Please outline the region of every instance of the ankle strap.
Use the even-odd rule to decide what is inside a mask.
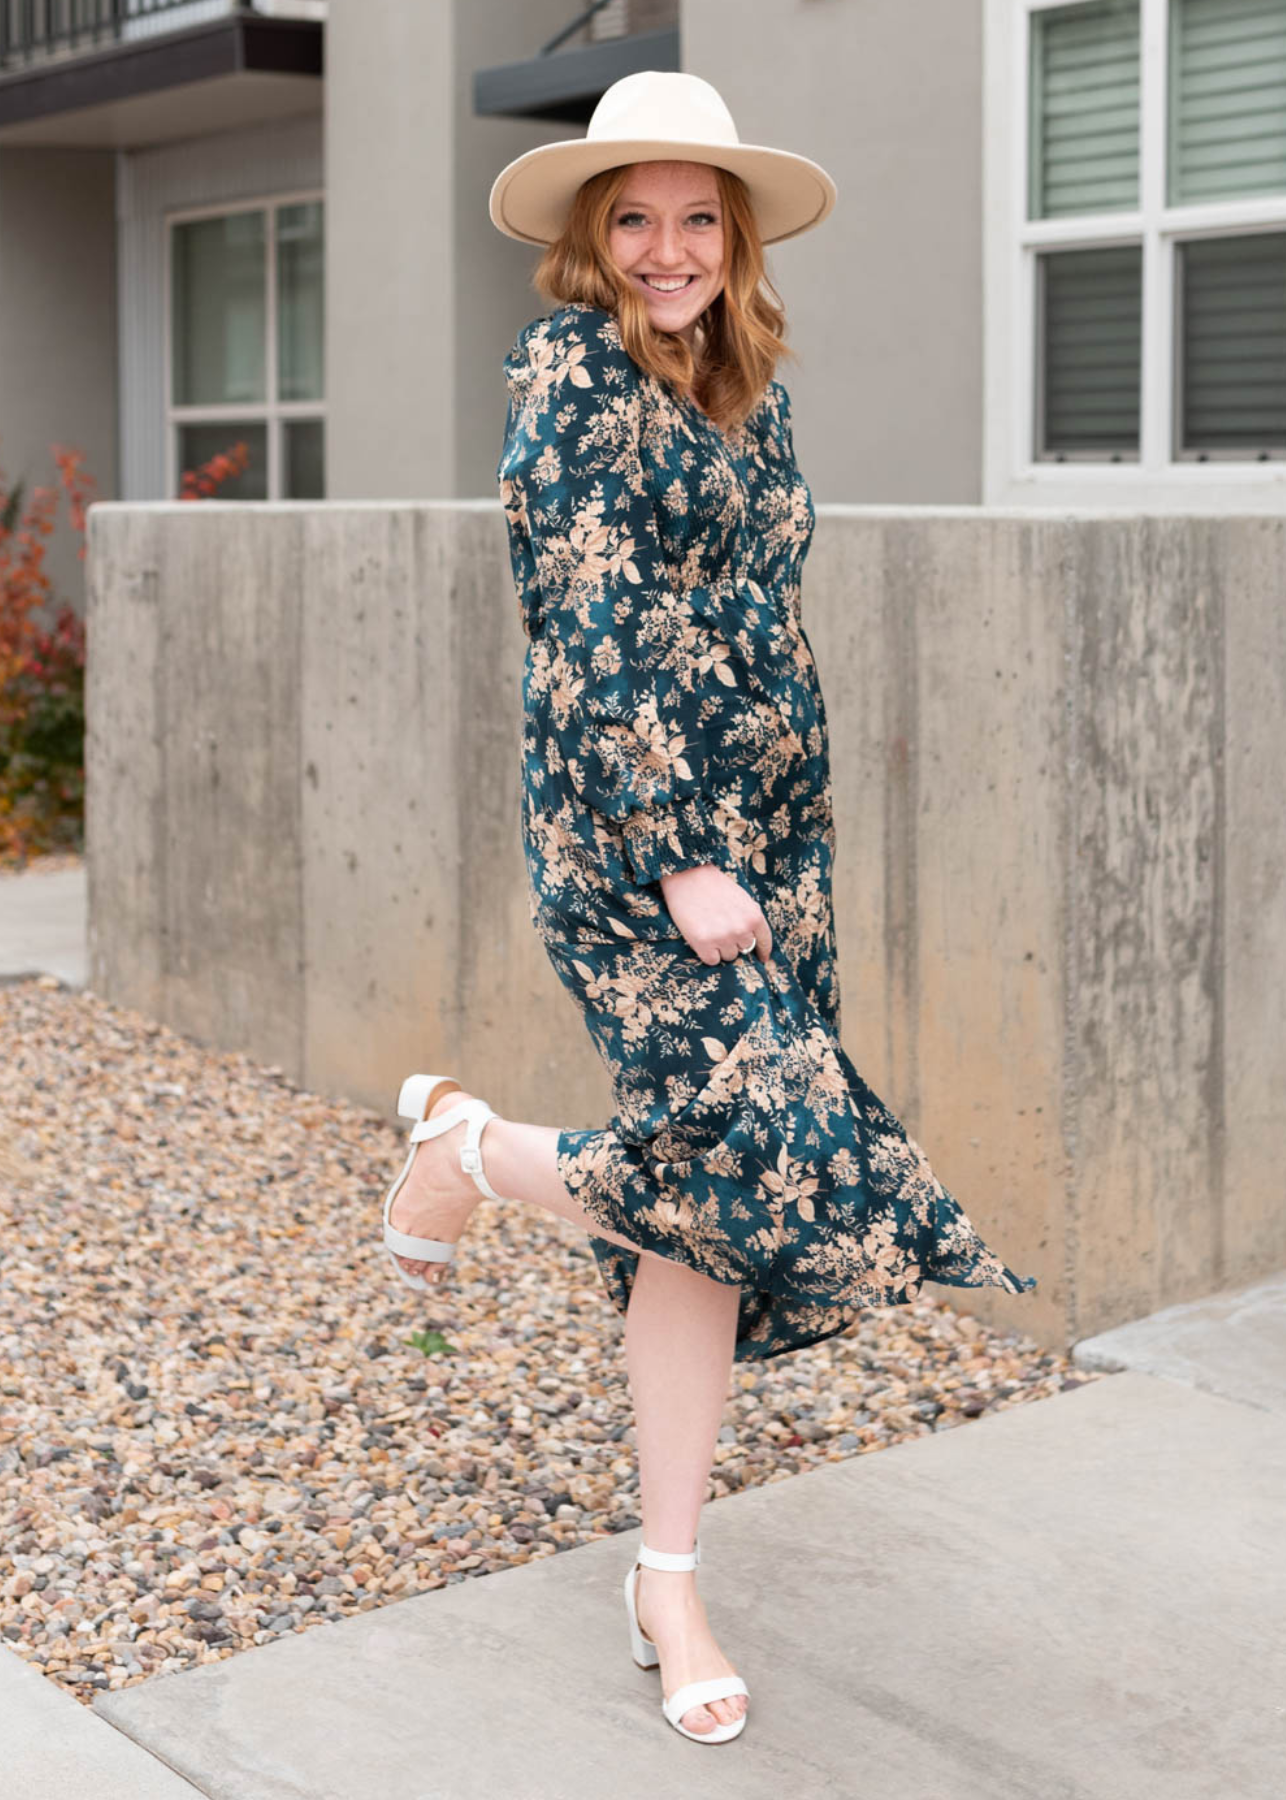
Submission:
[[[681,1571],[694,1569],[700,1560],[699,1538],[695,1541],[693,1551],[685,1553],[674,1553],[655,1550],[641,1542],[637,1554],[637,1561],[643,1565],[662,1570]]]

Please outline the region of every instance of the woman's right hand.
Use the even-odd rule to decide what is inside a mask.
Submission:
[[[659,880],[668,911],[685,940],[703,962],[712,965],[735,958],[753,937],[753,947],[761,961],[767,961],[772,947],[771,930],[760,906],[732,876],[715,864],[708,863],[668,873]]]

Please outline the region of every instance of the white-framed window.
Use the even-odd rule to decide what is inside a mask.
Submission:
[[[986,173],[987,501],[1022,498],[1174,505],[1281,504],[1286,497],[1286,0],[988,0]]]
[[[167,493],[177,498],[185,475],[242,441],[250,458],[243,472],[219,484],[216,499],[320,499],[325,497],[324,319],[324,202],[316,190],[167,213],[166,345]]]

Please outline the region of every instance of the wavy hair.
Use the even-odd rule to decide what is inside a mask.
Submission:
[[[681,397],[694,399],[725,433],[739,428],[759,404],[782,356],[793,358],[798,354],[784,342],[785,314],[781,298],[765,271],[762,243],[747,188],[740,177],[714,164],[724,223],[723,287],[697,320],[699,355],[695,357],[682,337],[653,327],[644,300],[612,258],[608,228],[613,208],[633,165],[622,165],[589,177],[577,190],[562,235],[545,250],[533,274],[533,285],[544,298],[558,304],[582,302],[613,312],[625,350],[644,371],[666,384]]]

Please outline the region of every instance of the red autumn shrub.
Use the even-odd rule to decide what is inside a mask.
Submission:
[[[45,564],[47,541],[54,528],[59,490],[38,485],[24,507],[22,482],[10,490],[0,470],[0,865],[19,865],[54,849],[83,849],[85,633],[81,618],[69,604],[59,608],[51,626],[34,616],[53,601],[51,583]],[[93,497],[94,481],[82,468],[84,454],[54,445],[52,452],[73,527],[82,535],[79,557],[84,558],[85,508]]]
[[[37,485],[24,508],[22,482],[10,489],[0,468],[0,866],[22,866],[35,857],[62,849],[84,850],[84,685],[86,642],[84,624],[74,607],[64,603],[48,626],[34,616],[52,603],[51,579],[45,567],[46,543],[54,528],[60,491]],[[81,535],[80,560],[85,558],[86,507],[95,496],[93,478],[83,470],[83,453],[53,445],[52,452],[73,527]],[[180,499],[204,499],[249,465],[249,447],[240,441],[195,470],[182,472]]]
[[[222,482],[243,472],[251,459],[247,443],[239,441],[227,452],[218,453],[195,471],[185,471],[181,478],[180,499],[187,500],[211,497]]]

